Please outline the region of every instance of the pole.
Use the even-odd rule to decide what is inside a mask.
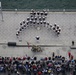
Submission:
[[[0,3],[0,9],[1,13],[2,21],[5,21],[3,19],[3,15],[2,11],[1,2]]]

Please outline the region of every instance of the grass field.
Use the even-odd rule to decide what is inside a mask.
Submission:
[[[21,9],[33,9],[31,8],[36,9],[48,9],[46,8],[53,9],[65,9],[63,8],[68,9],[75,9],[76,7],[76,0],[0,0],[2,3],[2,8],[5,9],[16,9],[14,8]]]

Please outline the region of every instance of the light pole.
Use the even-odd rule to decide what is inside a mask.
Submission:
[[[4,20],[3,19],[3,15],[2,10],[1,1],[0,4],[0,9],[2,20],[3,22]]]

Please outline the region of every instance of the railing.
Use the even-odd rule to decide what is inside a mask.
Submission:
[[[46,11],[53,12],[76,12],[76,9],[45,9]],[[30,12],[32,10],[30,9],[1,9],[4,11],[16,11],[20,12],[18,11],[23,12],[27,12],[25,11]],[[42,11],[44,9],[33,9],[36,11]]]

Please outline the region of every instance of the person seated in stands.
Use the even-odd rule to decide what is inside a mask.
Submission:
[[[31,75],[31,68],[28,68],[26,71],[26,75]]]
[[[52,62],[54,63],[55,62],[55,58],[52,58]]]
[[[66,62],[65,61],[65,57],[62,57],[62,63]]]
[[[42,71],[38,71],[38,75],[42,75]]]
[[[8,75],[11,75],[11,69],[9,64],[7,68]]]
[[[0,65],[0,73],[3,72],[4,72],[4,67]]]
[[[62,64],[61,67],[61,71],[62,75],[65,75],[66,73],[66,69],[64,64]]]
[[[51,57],[48,57],[48,60],[51,60]]]
[[[27,60],[30,60],[30,57],[28,57]]]
[[[56,68],[56,71],[57,75],[59,75],[61,71],[61,67],[60,66]]]
[[[73,75],[76,75],[76,63],[75,66],[73,70]]]
[[[34,60],[37,60],[37,57],[34,57]]]
[[[25,58],[26,60],[27,61],[23,60],[24,59],[19,57],[15,57],[11,58],[11,62],[10,60],[10,57],[0,57],[0,69],[1,71],[4,67],[6,71],[5,73],[3,70],[3,72],[5,75],[7,71],[8,75],[9,74],[13,73],[11,74],[17,74],[18,71],[20,74],[32,75],[30,74],[37,75],[39,71],[40,73],[41,71],[41,75],[46,75],[47,74],[48,75],[52,73],[56,75],[56,74],[59,75],[61,71],[62,74],[65,74],[69,72],[69,73],[72,72],[73,72],[74,75],[75,75],[76,71],[76,64],[75,66],[76,61],[72,59],[73,60],[69,60],[65,61],[65,57],[59,56],[54,56],[58,58],[56,59],[57,58],[52,58],[51,60],[51,57],[47,57],[46,55],[46,57],[41,59],[40,57],[40,60],[37,60],[37,57],[32,57],[35,59],[31,60],[31,57],[29,56]],[[30,60],[29,58],[30,57]],[[6,66],[3,66],[4,65]]]
[[[21,72],[17,71],[17,75],[20,75],[20,73]]]
[[[38,65],[34,64],[32,66],[33,71],[33,75],[36,75],[37,73],[37,66]]]

